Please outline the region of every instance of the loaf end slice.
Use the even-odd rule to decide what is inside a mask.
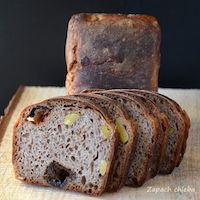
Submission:
[[[114,125],[111,120],[104,111],[100,108],[86,102],[64,97],[47,100],[28,107],[22,111],[18,120],[14,128],[13,143],[13,164],[16,177],[30,183],[46,186],[53,186],[67,190],[71,190],[86,193],[92,195],[99,195],[105,191],[109,175],[111,171],[114,154],[118,141]],[[108,137],[105,139],[104,130],[106,130]]]

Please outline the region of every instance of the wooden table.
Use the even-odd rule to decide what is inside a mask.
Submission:
[[[8,107],[5,112],[5,116],[2,120],[1,118],[0,131],[0,200],[29,200],[33,199],[42,200],[60,200],[58,199],[66,200],[70,199],[74,200],[97,199],[116,200],[149,199],[158,200],[163,199],[167,200],[176,199],[184,200],[193,199],[200,200],[200,90],[190,90],[168,89],[160,89],[159,92],[168,96],[176,100],[189,114],[191,121],[191,127],[186,152],[183,160],[179,168],[175,169],[171,175],[163,176],[157,176],[147,182],[140,188],[134,188],[124,187],[119,191],[115,193],[105,194],[99,197],[90,197],[90,196],[68,191],[62,191],[58,189],[29,185],[15,179],[11,161],[12,149],[12,131],[14,123],[20,112],[24,107],[30,104],[35,103],[50,97],[65,95],[66,91],[65,88],[57,87],[20,87],[15,95],[10,102]]]

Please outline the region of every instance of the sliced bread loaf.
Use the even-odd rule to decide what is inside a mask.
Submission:
[[[165,113],[165,114],[168,118],[170,128],[168,134],[168,141],[165,153],[163,159],[163,160],[160,166],[159,172],[162,174],[167,174],[171,173],[178,163],[181,153],[182,149],[182,145],[185,137],[185,133],[186,125],[184,117],[180,111],[178,110],[176,105],[168,98],[164,96],[157,93],[144,90],[127,89],[130,91],[134,93],[136,92],[142,94],[147,98],[152,100],[157,107],[160,108],[161,112]]]
[[[115,123],[119,136],[120,139],[118,147],[115,154],[115,158],[114,165],[113,169],[111,173],[110,179],[107,184],[107,191],[115,191],[122,187],[124,184],[127,173],[127,168],[132,150],[135,143],[136,126],[134,122],[130,118],[128,115],[127,111],[117,102],[107,97],[95,94],[79,94],[78,97],[86,99],[91,101],[91,103],[96,104],[104,109],[106,109],[109,116]]]
[[[158,132],[155,145],[154,147],[153,154],[151,158],[150,170],[148,173],[148,178],[154,177],[158,172],[160,164],[162,160],[166,145],[167,141],[167,134],[169,130],[169,127],[167,118],[165,114],[160,112],[160,110],[156,107],[152,101],[144,97],[143,95],[126,91],[122,90],[108,90],[111,92],[122,94],[123,94],[134,99],[139,102],[144,104],[146,109],[149,113],[149,114],[154,116],[155,119],[159,125],[157,130]]]
[[[136,144],[135,144],[133,153],[131,157],[129,169],[129,171],[127,175],[127,179],[125,184],[131,186],[138,186],[142,185],[145,181],[148,173],[150,160],[152,155],[156,137],[157,137],[157,124],[153,117],[149,115],[144,106],[144,105],[132,99],[121,94],[114,94],[110,92],[106,91],[97,91],[94,93],[106,96],[124,105],[125,109],[127,110],[129,114],[135,121],[137,125]]]
[[[104,110],[86,101],[81,100],[74,97],[64,97],[47,100],[37,104],[29,106],[23,110],[14,128],[13,147],[13,163],[16,177],[27,182],[47,186],[53,186],[61,188],[65,190],[72,190],[82,192],[93,195],[98,195],[105,191],[108,179],[112,169],[114,156],[114,152],[118,144],[117,134],[113,123]]]

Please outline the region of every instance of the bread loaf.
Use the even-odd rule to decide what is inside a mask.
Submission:
[[[68,28],[66,47],[66,60],[68,73],[67,74],[66,85],[68,94],[73,94],[78,93],[84,89],[97,88],[111,89],[112,88],[135,88],[151,90],[157,90],[158,84],[158,75],[160,63],[160,31],[158,23],[154,17],[145,15],[138,15],[130,14],[126,15],[120,14],[82,14],[73,15],[69,23]]]

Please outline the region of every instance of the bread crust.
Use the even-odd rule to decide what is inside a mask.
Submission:
[[[113,138],[113,142],[111,146],[111,149],[110,154],[108,157],[112,160],[109,163],[104,176],[104,180],[102,186],[97,190],[94,191],[96,192],[91,193],[88,191],[84,191],[84,188],[75,186],[76,185],[66,186],[62,188],[66,190],[71,190],[79,192],[86,193],[90,195],[98,196],[99,195],[103,192],[105,191],[108,179],[110,175],[113,164],[114,154],[116,150],[118,143],[119,142],[117,133],[115,130],[114,124],[112,123],[112,119],[110,119],[106,112],[98,106],[92,104],[87,101],[79,99],[79,98],[72,96],[69,97],[67,96],[63,97],[60,97],[49,99],[33,105],[26,107],[20,114],[14,126],[13,135],[13,147],[12,160],[13,166],[15,173],[16,178],[17,178],[28,183],[41,185],[44,186],[50,186],[44,179],[39,182],[29,180],[28,178],[24,177],[22,177],[19,173],[18,166],[16,158],[17,150],[16,142],[17,136],[16,130],[18,126],[22,121],[24,115],[26,111],[38,105],[48,105],[48,102],[52,102],[53,101],[57,102],[59,101],[63,101],[70,104],[74,102],[79,102],[81,106],[89,107],[93,109],[96,112],[100,113],[103,117],[107,123],[109,123],[110,127],[112,130]]]
[[[82,90],[92,88],[103,88],[107,89],[114,88],[136,88],[152,90],[157,90],[158,84],[158,76],[160,61],[160,29],[157,21],[154,17],[145,15],[137,15],[131,14],[127,15],[121,14],[99,14],[95,13],[91,14],[87,13],[81,13],[73,16],[69,21],[68,28],[66,46],[66,60],[68,73],[66,80],[66,85],[68,89],[68,94],[73,94],[78,93]]]

